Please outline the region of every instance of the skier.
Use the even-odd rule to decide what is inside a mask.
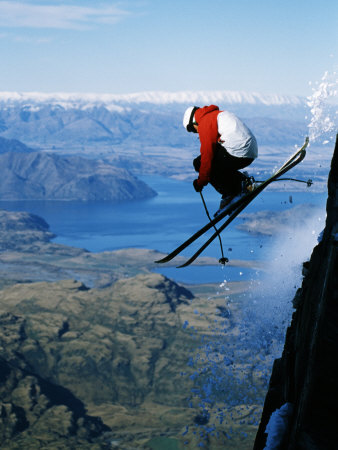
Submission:
[[[239,171],[252,163],[258,154],[257,143],[255,137],[246,125],[233,113],[226,111],[220,111],[218,106],[212,105],[201,107],[190,107],[184,112],[183,125],[188,132],[198,133],[201,145],[199,156],[193,160],[194,169],[200,174],[192,183],[196,192],[200,192],[209,182],[222,196],[219,209],[215,216],[236,197],[249,190],[252,183],[248,175]]]

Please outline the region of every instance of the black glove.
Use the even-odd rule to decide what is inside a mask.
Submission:
[[[193,186],[196,192],[201,192],[203,188],[203,186],[201,187],[198,183],[198,179],[195,179],[193,182]]]

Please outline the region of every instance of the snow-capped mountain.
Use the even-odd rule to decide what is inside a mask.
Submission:
[[[297,130],[296,137],[300,128],[304,128],[304,122],[306,102],[300,97],[226,91],[210,91],[190,92],[186,91],[173,93],[167,92],[149,92],[120,95],[107,94],[35,93],[0,92],[0,136],[10,139],[18,139],[30,146],[44,148],[57,147],[62,149],[82,146],[86,148],[99,147],[106,145],[134,145],[147,146],[160,145],[185,147],[191,145],[191,140],[182,127],[182,116],[186,107],[195,104],[202,106],[208,104],[217,104],[222,109],[228,109],[250,122],[249,126],[257,127],[258,138],[266,144],[274,141],[273,129],[277,131],[279,142],[281,133],[277,130],[281,127],[290,139],[294,133],[291,129]]]
[[[93,157],[103,157],[121,167],[126,168],[137,174],[154,173],[181,177],[191,171],[191,158],[199,152],[198,138],[185,131],[182,125],[182,118],[186,106],[213,104],[233,112],[243,119],[256,136],[259,145],[262,164],[270,166],[285,159],[285,149],[301,145],[308,132],[309,114],[310,110],[304,97],[225,91],[206,91],[192,92],[183,92],[147,92],[121,95],[105,94],[47,93],[0,92],[0,137],[19,140],[30,147],[40,150],[46,150],[71,155],[78,154]]]
[[[113,94],[49,93],[27,92],[23,93],[19,92],[0,92],[0,104],[12,106],[18,104],[30,106],[34,111],[40,105],[46,104],[60,106],[64,108],[86,108],[100,105],[110,109],[118,105],[129,105],[152,104],[157,105],[180,104],[193,104],[197,103],[202,104],[243,104],[272,106],[291,105],[298,106],[306,104],[303,97],[274,94],[249,93],[241,91],[184,91],[176,92],[150,91],[127,94]]]

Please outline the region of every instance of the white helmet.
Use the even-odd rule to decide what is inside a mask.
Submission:
[[[183,125],[185,129],[189,132],[197,132],[193,125],[196,124],[197,124],[195,120],[195,111],[200,108],[198,107],[194,106],[186,109],[186,110],[183,117]]]

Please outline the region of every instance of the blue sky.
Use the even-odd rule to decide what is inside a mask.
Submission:
[[[308,82],[319,81],[325,71],[335,70],[338,52],[338,2],[334,0],[176,0],[164,1],[158,0],[98,1],[78,0],[69,1],[35,0],[0,0],[0,91],[18,91],[124,93],[159,90],[167,91],[202,90],[239,90],[251,92],[308,95],[312,92]]]

